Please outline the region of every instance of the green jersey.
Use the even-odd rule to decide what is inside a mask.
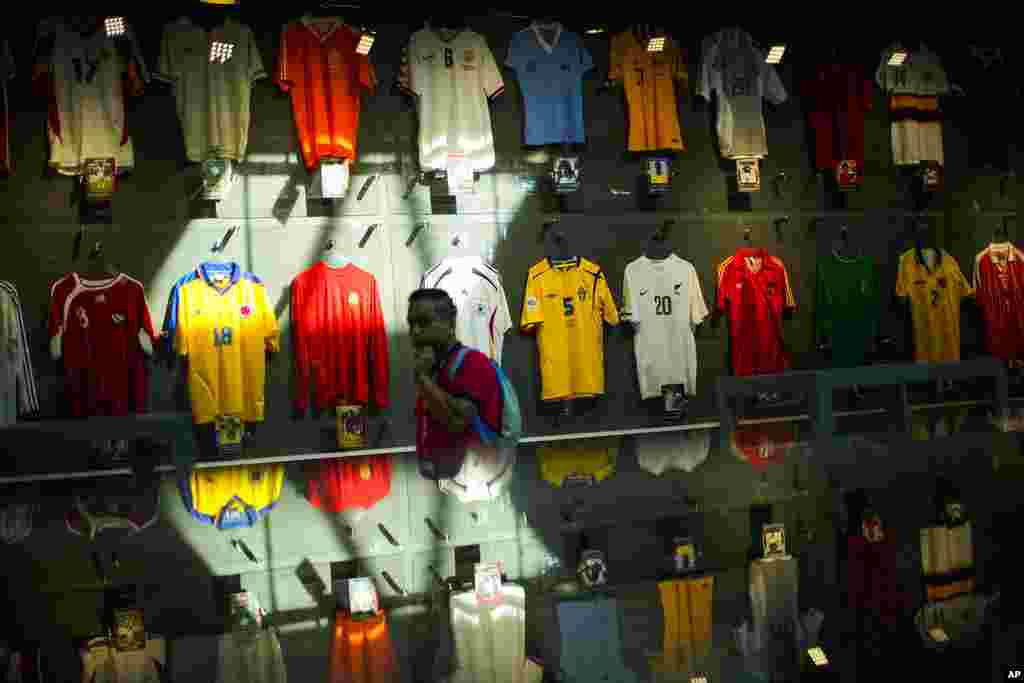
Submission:
[[[880,308],[878,281],[873,263],[865,257],[848,258],[833,254],[818,263],[816,294],[816,337],[819,342],[831,344],[832,350],[832,363],[834,367],[852,367],[862,363],[877,334]]]

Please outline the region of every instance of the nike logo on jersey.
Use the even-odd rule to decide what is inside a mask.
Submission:
[[[640,290],[639,294],[641,295],[639,296],[644,296],[649,291],[647,290]]]
[[[675,294],[679,294],[682,283],[678,283],[674,285],[674,292]]]

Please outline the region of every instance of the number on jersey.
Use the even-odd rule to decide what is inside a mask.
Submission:
[[[572,297],[563,297],[564,315],[568,318],[574,316],[574,301]]]
[[[219,329],[213,327],[214,346],[228,346],[233,344],[233,335],[232,328],[228,327],[224,327]]]
[[[672,314],[672,300],[670,296],[664,295],[666,296],[656,296],[654,297],[656,305],[656,315],[663,315],[668,316]]]

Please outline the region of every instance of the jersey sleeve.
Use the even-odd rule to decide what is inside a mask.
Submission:
[[[269,302],[267,295],[265,286],[261,284],[255,286],[257,301],[257,306],[261,313],[261,326],[267,350],[272,352],[276,352],[280,350],[280,332],[274,311]]]
[[[626,267],[623,278],[623,307],[621,313],[622,320],[631,323],[635,325],[640,323],[638,315],[637,301],[635,299],[634,290],[631,283],[631,268]]]
[[[975,296],[975,290],[967,280],[955,259],[951,258],[954,268],[954,283],[957,289],[957,299],[960,300]]]
[[[157,69],[153,76],[157,79],[174,85],[181,77],[181,57],[175,45],[175,33],[173,25],[169,24],[163,30],[160,53],[158,58]]]
[[[56,28],[53,20],[43,20],[37,26],[33,56],[32,87],[36,96],[48,98],[54,96],[53,89],[53,61],[56,39]],[[60,131],[59,127],[55,130]]]
[[[591,52],[582,41],[578,39],[577,42],[577,63],[580,76],[592,70],[595,66]]]
[[[690,299],[689,304],[690,322],[691,326],[697,326],[707,318],[709,313],[703,294],[699,277],[695,269],[691,264],[689,268],[689,285]]]
[[[177,285],[177,295],[172,294],[175,312],[172,322],[171,334],[173,339],[173,346],[176,353],[181,356],[186,357],[190,354],[189,334],[192,324],[192,312],[187,300],[189,296],[188,285]]]
[[[8,355],[9,363],[13,360],[18,351],[18,340],[17,313],[15,302],[5,289],[0,289],[0,352]]]
[[[521,330],[526,331],[531,331],[544,322],[544,318],[542,302],[543,292],[537,277],[530,278],[528,277],[520,323]]]
[[[495,343],[511,329],[513,324],[511,317],[506,294],[503,287],[499,281],[499,286],[496,293],[497,303],[495,310],[495,315],[492,333],[495,339]]]
[[[676,42],[674,45],[672,69],[672,75],[673,79],[683,84],[683,90],[685,93],[689,83],[688,56],[686,49],[682,47]]]
[[[606,280],[602,271],[598,276],[597,289],[598,300],[600,303],[603,320],[610,325],[618,325],[620,321],[619,313]]]
[[[251,84],[258,80],[269,77],[267,72],[266,72],[260,51],[253,32],[250,28],[246,27],[245,31],[246,35],[246,48],[248,59],[248,71],[247,75],[250,83]]]
[[[372,327],[370,345],[373,374],[373,396],[377,406],[383,408],[389,406],[389,385],[390,375],[388,342],[380,295],[376,280],[372,278],[371,283],[370,303],[372,307],[371,314]]]
[[[781,260],[776,259],[776,261],[781,270],[783,276],[785,291],[784,310],[795,310],[797,306],[787,270],[785,266]]]
[[[282,91],[289,92],[294,85],[291,72],[289,54],[291,50],[291,43],[289,39],[290,24],[285,24],[282,28],[280,35],[277,67],[274,78],[274,81]]]
[[[363,89],[369,93],[375,93],[377,86],[377,78],[375,69],[368,55],[356,54],[358,69],[358,82]]]
[[[504,91],[504,83],[499,69],[493,55],[484,38],[481,37],[479,41],[481,87],[485,96],[491,101],[501,95]]]
[[[294,278],[290,288],[290,312],[296,386],[293,401],[294,407],[304,413],[308,407],[311,369],[309,341],[306,334],[306,321],[304,317],[307,304],[305,300],[301,278]]]
[[[505,65],[518,72],[522,71],[525,65],[524,55],[522,49],[522,32],[518,32],[512,36],[509,44],[508,51],[506,56]]]
[[[140,283],[137,289],[136,302],[140,331],[145,333],[151,341],[156,341],[157,335],[152,320],[151,314],[146,299],[144,290]]]
[[[398,81],[398,87],[404,93],[410,96],[418,96],[420,93],[418,89],[419,85],[415,76],[415,70],[412,62],[415,51],[415,34],[403,49],[400,62]]]
[[[716,57],[717,47],[713,37],[709,36],[702,41],[700,74],[697,93],[706,100],[710,100],[712,91],[715,83],[714,62]]]
[[[910,296],[912,282],[911,284],[912,275],[911,270],[907,264],[907,259],[901,257],[898,270],[895,293],[897,297],[905,298]]]
[[[763,93],[764,98],[774,104],[779,104],[783,102],[787,99],[787,93],[774,66],[765,62],[762,57],[761,61]]]
[[[732,257],[729,257],[719,265],[717,276],[716,305],[717,310],[723,313],[727,311],[729,300],[728,292],[731,290],[732,280],[731,270],[729,266]]]
[[[479,416],[492,431],[499,432],[501,427],[502,395],[496,370],[486,355],[478,351],[470,351],[466,356],[456,376],[455,388],[454,394],[458,397],[467,398],[473,402]]]
[[[135,33],[129,25],[126,30],[123,43],[127,59],[125,76],[126,92],[133,96],[140,96],[144,91],[146,85],[149,81],[150,77],[143,54],[138,44]]]

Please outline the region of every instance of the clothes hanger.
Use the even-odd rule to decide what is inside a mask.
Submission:
[[[106,280],[116,277],[117,275],[104,258],[103,245],[101,241],[96,241],[87,258],[88,266],[85,272],[81,275],[82,279],[89,280]]]
[[[841,228],[838,243],[833,245],[833,254],[838,258],[842,260],[852,260],[857,256],[852,251],[850,243],[848,226],[844,224]]]
[[[329,268],[339,269],[344,267],[351,263],[351,259],[339,252],[336,248],[335,239],[329,238],[324,247],[324,252],[322,260]]]
[[[669,257],[672,253],[672,248],[668,238],[675,223],[673,219],[668,219],[652,233],[649,239],[644,253],[647,258],[660,261]]]

